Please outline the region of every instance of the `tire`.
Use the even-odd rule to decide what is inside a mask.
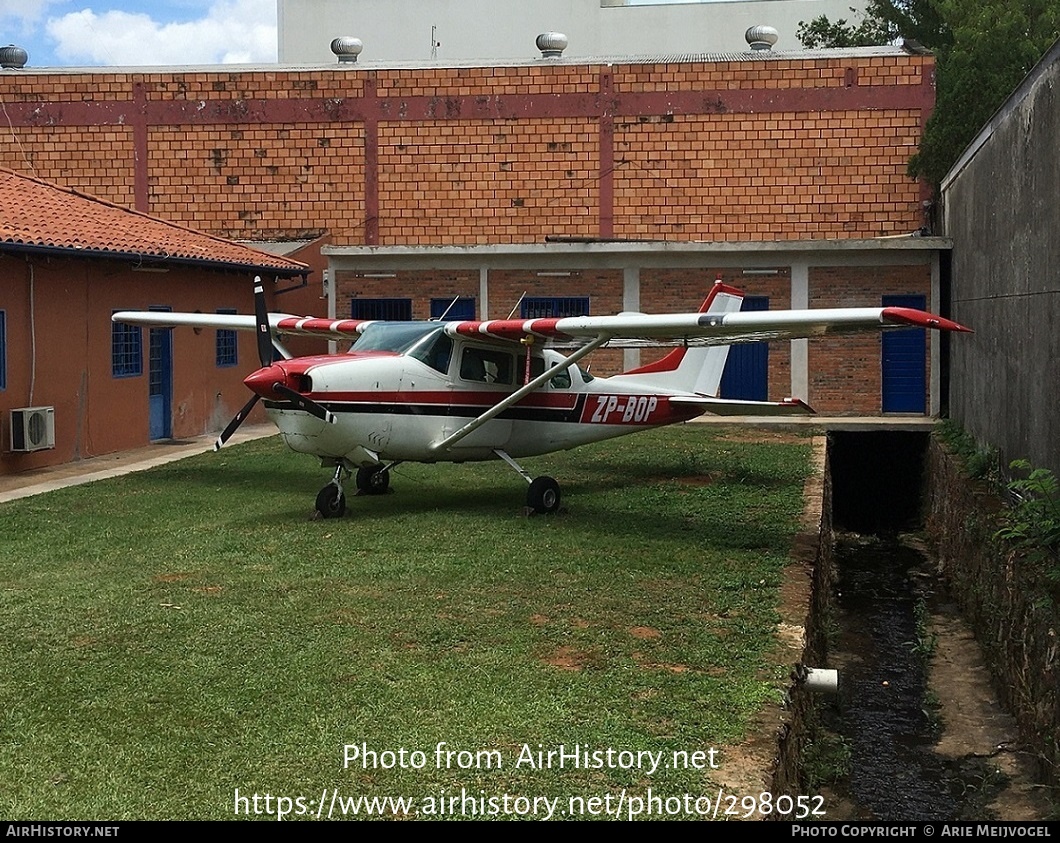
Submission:
[[[539,514],[555,513],[559,508],[561,497],[559,485],[555,479],[547,476],[543,476],[534,479],[530,485],[527,497],[527,506]]]
[[[359,491],[365,494],[374,495],[384,494],[388,491],[390,479],[388,471],[384,471],[378,466],[363,467],[358,470],[356,478],[356,484]]]
[[[334,484],[329,484],[321,489],[316,498],[316,508],[323,518],[338,518],[344,514],[346,504],[344,495],[341,489]]]

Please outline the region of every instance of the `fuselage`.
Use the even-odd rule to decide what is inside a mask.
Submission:
[[[594,378],[576,365],[562,366],[540,387],[444,450],[437,450],[437,444],[489,410],[533,378],[565,360],[558,351],[533,349],[529,356],[523,346],[450,338],[437,323],[410,323],[401,330],[391,330],[392,323],[376,333],[367,332],[347,354],[282,360],[248,377],[248,385],[263,395],[268,413],[291,449],[363,467],[384,461],[455,462],[494,459],[498,450],[517,458],[556,451],[693,418],[703,411],[694,407],[671,405],[669,398],[676,394],[637,382],[636,377]],[[265,383],[279,380],[334,413],[337,423],[330,424],[269,393]]]

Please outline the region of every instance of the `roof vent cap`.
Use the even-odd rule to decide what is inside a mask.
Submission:
[[[745,38],[751,51],[766,50],[770,50],[777,41],[779,36],[778,32],[774,27],[763,25],[756,25],[747,29],[745,33]]]
[[[0,48],[0,67],[7,69],[20,69],[24,67],[28,60],[28,53],[23,48],[13,45],[8,45]]]
[[[330,46],[331,51],[337,56],[340,63],[355,63],[363,49],[363,42],[356,37],[342,36],[332,40]]]
[[[541,52],[543,58],[561,58],[563,51],[568,47],[568,39],[565,34],[557,32],[547,32],[538,35],[535,42],[537,47]]]

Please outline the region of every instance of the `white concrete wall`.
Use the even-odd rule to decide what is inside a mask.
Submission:
[[[824,14],[833,19],[852,19],[851,7],[863,7],[863,0],[714,0],[710,2],[601,6],[601,0],[365,0],[279,0],[279,62],[289,64],[335,62],[329,46],[334,36],[354,36],[364,41],[363,61],[430,62],[432,26],[436,27],[438,61],[478,60],[495,61],[533,59],[539,55],[533,41],[539,33],[553,30],[565,33],[571,42],[564,57],[623,55],[740,52],[748,49],[743,34],[751,25],[764,24],[775,27],[781,35],[774,49],[784,51],[802,49],[795,33],[798,24]]]

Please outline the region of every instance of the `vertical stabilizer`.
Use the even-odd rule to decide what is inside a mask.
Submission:
[[[717,395],[727,359],[729,345],[717,346],[677,348],[657,362],[631,370],[612,379],[635,378],[637,382],[667,390],[690,392],[713,397]],[[739,312],[744,293],[717,280],[698,312],[718,315]]]

